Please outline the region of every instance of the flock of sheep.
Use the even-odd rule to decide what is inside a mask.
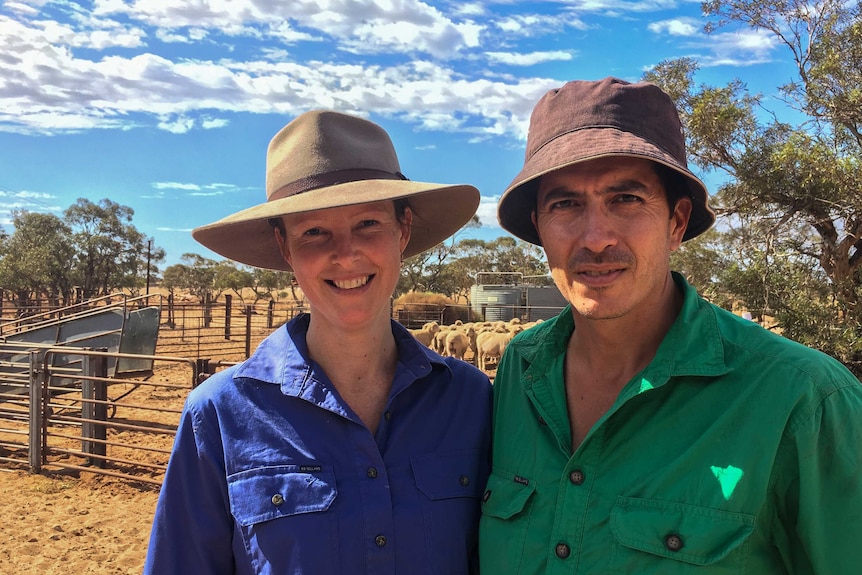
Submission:
[[[442,355],[465,360],[466,351],[471,349],[473,363],[480,369],[487,372],[489,359],[496,364],[511,339],[518,333],[542,321],[539,320],[522,324],[517,317],[507,321],[493,321],[463,323],[460,319],[452,325],[440,325],[435,321],[424,324],[422,328],[409,330],[418,341]]]

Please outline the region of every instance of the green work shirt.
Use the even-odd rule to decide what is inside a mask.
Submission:
[[[494,385],[493,462],[480,520],[480,565],[483,575],[532,574],[796,574],[849,575],[862,573],[862,385],[843,365],[826,355],[772,333],[701,299],[679,274],[673,278],[684,294],[684,306],[650,364],[626,385],[609,411],[597,422],[573,454],[563,379],[565,348],[574,327],[571,309],[513,338],[501,360]]]

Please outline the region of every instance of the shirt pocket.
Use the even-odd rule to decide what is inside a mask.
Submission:
[[[471,557],[476,551],[481,496],[487,471],[483,469],[484,453],[480,450],[466,450],[455,452],[430,454],[411,458],[411,466],[416,486],[421,502],[427,553],[433,565],[429,565],[431,573],[466,574]]]
[[[227,479],[230,508],[251,563],[257,568],[272,567],[273,563],[298,566],[331,562],[329,558],[337,556],[337,522],[332,513],[326,513],[338,497],[334,469],[322,466],[281,465],[256,468],[230,475]],[[322,573],[333,565],[321,565]]]
[[[530,517],[530,502],[535,491],[534,483],[517,475],[492,470],[484,493],[482,506],[480,550],[480,563],[483,572],[493,573],[518,572],[522,561]]]
[[[674,502],[626,497],[620,496],[611,512],[610,529],[616,541],[613,564],[614,573],[638,573],[642,575],[657,573],[694,573],[700,567],[709,566],[709,573],[717,575],[743,574],[749,551],[749,541],[755,525],[755,516]]]

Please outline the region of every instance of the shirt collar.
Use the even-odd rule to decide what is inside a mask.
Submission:
[[[249,378],[280,386],[284,394],[310,399],[318,403],[325,403],[326,390],[321,390],[321,380],[326,380],[325,374],[315,372],[315,367],[309,356],[306,340],[310,317],[307,313],[298,316],[276,330],[262,342],[251,356],[237,368],[234,378]],[[411,336],[408,330],[393,320],[391,324],[398,351],[398,367],[390,395],[393,396],[414,381],[428,375],[435,369],[451,370],[441,357]]]

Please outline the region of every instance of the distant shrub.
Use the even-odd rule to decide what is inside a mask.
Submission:
[[[441,310],[446,306],[454,303],[450,298],[442,294],[429,292],[409,292],[400,296],[393,301],[393,306],[397,308],[410,304],[421,304],[429,307],[435,307]]]

